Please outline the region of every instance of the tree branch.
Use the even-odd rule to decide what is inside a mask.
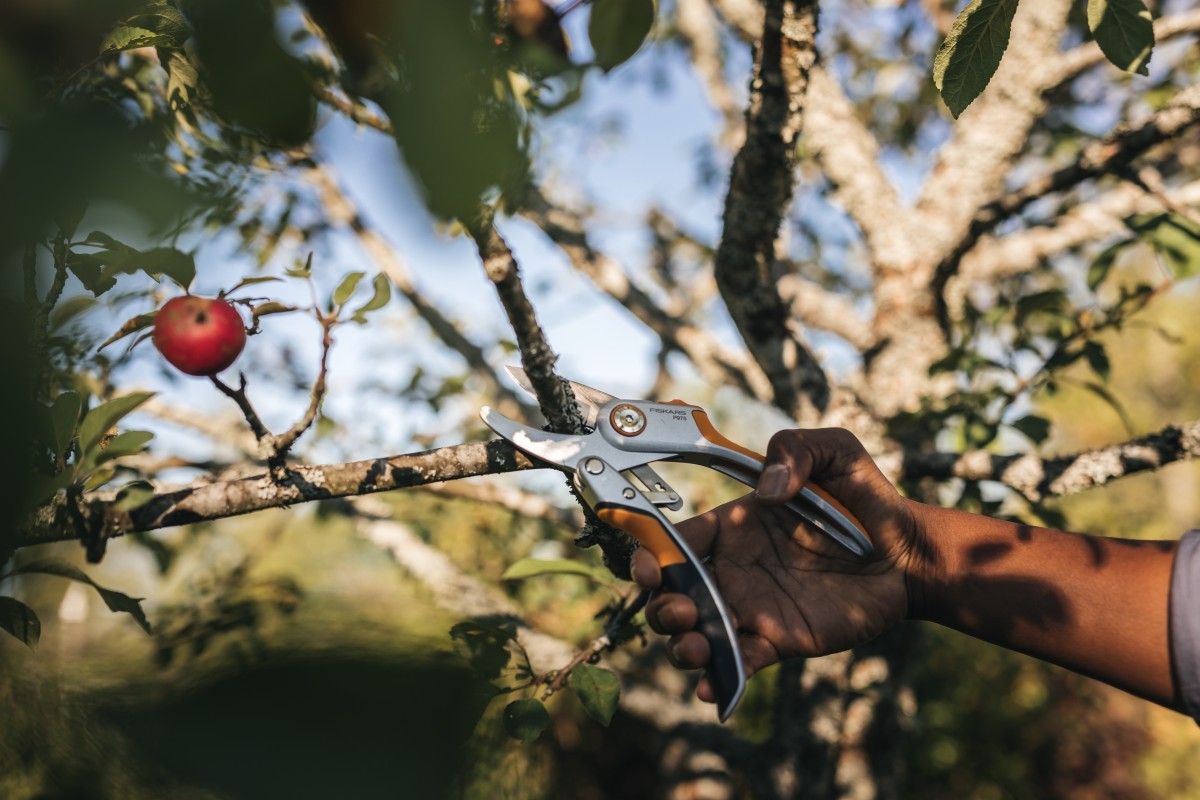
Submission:
[[[706,332],[663,310],[648,294],[633,283],[619,265],[592,247],[588,239],[584,222],[579,214],[551,204],[539,191],[531,190],[520,213],[535,224],[568,256],[575,267],[661,338],[664,344],[685,354],[707,380],[715,385],[729,384],[740,388],[751,396],[767,402],[771,396],[770,385],[756,364],[739,354],[731,353]]]
[[[725,77],[725,65],[720,37],[719,21],[708,0],[677,0],[675,18],[677,32],[687,48],[693,66],[701,79],[709,100],[722,118],[722,129],[718,138],[722,146],[735,149],[743,144],[745,133],[744,119],[737,106],[735,96]]]
[[[938,160],[922,188],[916,207],[915,232],[920,231],[923,251],[932,258],[926,269],[945,259],[968,235],[974,213],[1003,191],[1003,181],[1010,171],[1012,160],[1026,145],[1031,127],[1046,110],[1045,92],[1054,81],[1053,71],[1046,67],[1046,54],[1057,52],[1067,21],[1071,0],[1043,0],[1037,3],[1020,3],[1014,17],[1007,51],[988,87],[955,124],[953,138],[940,150]],[[903,257],[894,264],[897,269],[903,267]],[[920,282],[927,282],[932,275],[925,274]]]
[[[1167,199],[1176,207],[1188,207],[1200,203],[1200,180],[1159,195],[1151,195],[1131,184],[1121,184],[1105,192],[1095,199],[1080,204],[1054,219],[1053,224],[1033,227],[999,237],[984,236],[974,249],[964,255],[957,273],[948,282],[943,293],[949,319],[960,319],[965,294],[970,283],[1029,272],[1044,260],[1064,251],[1093,242],[1102,241],[1123,228],[1123,219],[1137,213],[1156,212],[1169,207]]]
[[[159,492],[134,510],[119,510],[116,493],[100,493],[84,498],[80,509],[84,531],[69,516],[69,501],[61,495],[32,514],[17,531],[16,546],[21,547],[97,535],[105,538],[234,516],[267,509],[286,507],[299,503],[347,497],[481,475],[512,472],[537,466],[505,440],[491,440],[396,456],[320,466],[290,465],[282,482],[267,474],[211,483],[198,482],[183,488]]]
[[[1029,182],[1019,189],[984,206],[976,212],[966,232],[937,266],[932,283],[940,321],[945,329],[948,319],[943,293],[946,283],[955,273],[962,258],[984,234],[992,231],[1001,223],[1019,213],[1034,201],[1050,194],[1063,191],[1104,173],[1118,173],[1151,148],[1180,134],[1200,121],[1200,87],[1191,87],[1180,92],[1162,109],[1135,123],[1119,127],[1103,139],[1086,146],[1077,160],[1068,166]]]
[[[1052,63],[1053,77],[1052,88],[1062,85],[1078,76],[1082,72],[1106,61],[1105,57],[1097,44],[1093,40],[1057,56]],[[1200,31],[1200,9],[1193,9],[1182,13],[1161,17],[1154,22],[1153,28],[1156,45],[1161,46],[1164,42],[1181,35]]]
[[[484,383],[499,410],[511,416],[522,406],[516,395],[499,380],[483,349],[461,333],[456,324],[429,301],[415,286],[409,272],[394,250],[380,234],[366,224],[359,211],[327,166],[319,165],[309,173],[320,194],[323,207],[328,218],[333,222],[348,227],[379,271],[385,274],[418,315],[438,338],[461,357],[475,376]]]
[[[806,326],[836,334],[860,350],[866,350],[876,342],[869,322],[860,315],[850,299],[827,290],[822,287],[795,274],[790,274],[779,278],[778,287],[781,299],[789,305],[793,318]]]
[[[239,389],[234,389],[223,382],[215,375],[210,375],[210,380],[217,389],[235,402],[242,413],[246,421],[259,444],[259,457],[268,458],[273,451],[273,443],[269,441],[272,435],[262,422],[246,393],[246,379],[244,373],[239,373]]]
[[[476,218],[464,222],[475,243],[486,273],[496,287],[498,296],[516,336],[523,367],[539,401],[539,406],[552,431],[562,433],[583,434],[586,427],[570,385],[555,372],[554,365],[557,357],[551,349],[522,284],[517,263],[506,243],[494,225],[493,212],[485,207]],[[575,542],[580,546],[599,545],[603,551],[605,564],[618,577],[629,578],[629,559],[636,546],[635,541],[623,531],[600,521],[587,505],[582,503],[587,522]],[[568,485],[574,495],[574,486],[568,480]]]
[[[1158,469],[1171,463],[1200,458],[1200,420],[1176,425],[1170,425],[1153,434],[1121,443],[1064,456],[1043,459],[1033,454],[1017,455],[999,455],[983,451],[961,453],[931,452],[907,452],[904,457],[903,472],[905,478],[914,479],[925,477],[940,480],[959,478],[974,481],[988,480],[1003,483],[1035,502],[1045,497],[1073,494],[1135,473]]]
[[[824,373],[789,322],[788,308],[777,292],[774,273],[777,239],[783,214],[792,197],[796,146],[809,71],[815,60],[816,0],[767,0],[763,35],[756,51],[745,142],[733,162],[723,218],[723,235],[715,257],[714,272],[724,301],[747,346],[772,385],[772,403],[795,418],[809,415],[810,404],[820,411],[829,403],[829,385]]]
[[[834,199],[841,204],[862,232],[872,253],[895,253],[908,248],[899,238],[907,231],[897,192],[880,167],[879,143],[859,118],[856,110],[832,75],[818,65],[810,73],[804,111],[803,128],[805,142],[814,153],[823,172],[835,187]]]
[[[583,515],[578,507],[558,507],[540,496],[519,490],[513,487],[492,482],[483,483],[454,481],[445,483],[436,483],[414,488],[444,497],[468,500],[495,505],[525,517],[542,520],[577,531],[584,523]]]
[[[556,372],[554,367],[557,357],[551,348],[521,281],[518,264],[507,244],[493,223],[493,211],[483,208],[477,218],[466,223],[467,230],[475,242],[486,273],[495,286],[498,296],[516,336],[523,367],[537,396],[540,410],[554,432],[578,434],[585,432],[584,421],[570,387]]]
[[[322,329],[322,340],[318,374],[310,393],[310,403],[302,417],[284,433],[274,437],[274,458],[268,462],[282,466],[287,454],[298,438],[313,424],[319,411],[326,392],[329,354],[333,343],[332,328],[337,320],[336,314],[323,315],[314,305],[314,314]]]

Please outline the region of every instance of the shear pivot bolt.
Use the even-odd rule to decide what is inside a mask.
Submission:
[[[625,499],[633,499],[635,495],[635,491],[630,488],[625,488],[623,491],[623,495]]]
[[[613,408],[609,418],[613,427],[618,433],[628,436],[635,436],[643,431],[646,425],[646,419],[644,413],[637,407],[631,404],[625,403]]]
[[[604,469],[604,464],[600,459],[594,458],[590,458],[585,461],[584,466],[585,471],[592,475],[600,474]]]

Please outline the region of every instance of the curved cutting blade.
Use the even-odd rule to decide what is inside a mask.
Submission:
[[[488,427],[527,454],[572,471],[583,456],[586,448],[584,438],[580,436],[553,433],[525,426],[509,418],[488,406],[484,406],[480,412],[480,417]]]
[[[577,402],[584,417],[584,423],[590,428],[595,428],[601,408],[617,398],[600,390],[572,381],[568,381],[574,393]],[[536,395],[526,372],[520,367],[509,365],[504,368],[525,393],[536,399]]]

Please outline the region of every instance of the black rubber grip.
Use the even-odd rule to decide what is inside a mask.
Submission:
[[[668,591],[685,594],[694,602],[698,610],[698,619],[695,630],[702,634],[710,645],[710,660],[705,669],[714,690],[720,718],[725,720],[739,701],[744,690],[744,678],[736,648],[737,642],[730,622],[724,618],[708,587],[696,570],[700,568],[690,561],[664,567],[662,571],[664,588]]]

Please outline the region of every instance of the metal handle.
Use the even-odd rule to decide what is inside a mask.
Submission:
[[[600,519],[628,532],[653,554],[661,566],[665,590],[685,594],[696,604],[698,611],[697,631],[709,642],[711,656],[706,669],[716,697],[720,721],[726,720],[739,702],[745,690],[746,677],[736,632],[726,606],[711,576],[669,520],[638,492],[623,475],[599,459],[590,459],[575,474],[581,493]]]

